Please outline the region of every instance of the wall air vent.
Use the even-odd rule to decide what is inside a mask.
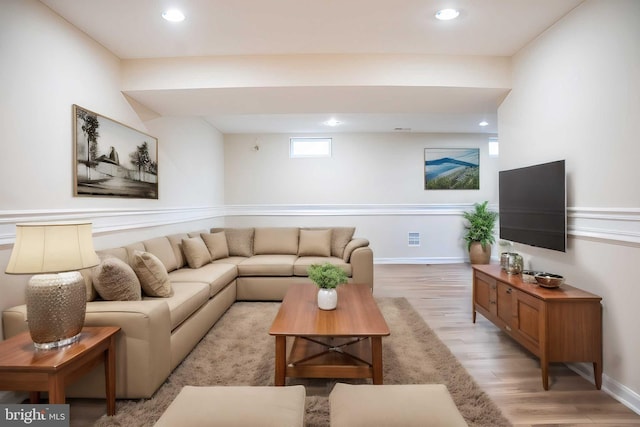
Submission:
[[[416,247],[420,246],[420,233],[418,232],[409,232],[408,235],[408,246],[411,247]]]

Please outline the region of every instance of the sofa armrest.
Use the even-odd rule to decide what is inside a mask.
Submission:
[[[343,256],[343,260],[348,263],[350,262],[350,258],[354,250],[358,248],[365,247],[369,247],[369,240],[362,238],[353,238],[346,246],[344,250]]]
[[[373,258],[373,251],[368,245],[363,247],[358,247],[353,250],[350,257],[350,262],[352,269],[352,281],[355,283],[363,283],[368,285],[373,290],[374,277]]]

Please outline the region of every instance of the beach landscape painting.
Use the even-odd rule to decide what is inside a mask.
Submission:
[[[75,196],[93,196],[158,199],[158,162],[157,158],[158,140],[154,137],[79,106],[73,104],[74,130],[74,172]]]
[[[424,150],[425,166],[424,170],[425,182],[425,190],[441,189],[448,190],[454,190],[458,189],[467,190],[479,190],[479,148],[473,148],[452,149],[448,148],[427,148]]]

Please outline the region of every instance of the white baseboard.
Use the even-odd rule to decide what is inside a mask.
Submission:
[[[461,263],[468,262],[468,259],[461,257],[413,257],[411,258],[374,258],[374,264],[402,264],[409,265],[432,264],[446,264]]]
[[[603,374],[602,383],[602,390],[604,391],[636,413],[640,415],[640,395],[617,381]],[[572,370],[577,373],[595,386],[593,375],[593,365],[589,363],[568,363],[567,366]]]

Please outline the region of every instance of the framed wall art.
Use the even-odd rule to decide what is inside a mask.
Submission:
[[[451,149],[447,148],[425,148],[424,153],[424,185],[425,190],[441,189],[448,190],[462,189],[465,190],[479,190],[479,148],[473,148]]]
[[[158,199],[158,140],[154,137],[84,108],[73,105],[74,130],[73,134],[74,148],[74,196],[96,196],[130,198]]]

